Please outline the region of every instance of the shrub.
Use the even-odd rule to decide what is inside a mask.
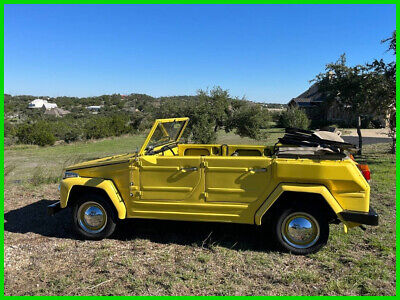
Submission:
[[[67,143],[73,142],[78,140],[80,139],[81,131],[74,127],[73,126],[70,130],[65,133],[64,140]]]
[[[289,108],[284,112],[281,115],[279,122],[280,127],[284,127],[285,128],[290,127],[294,128],[307,129],[310,125],[310,121],[304,111],[296,107],[292,107],[290,108]]]
[[[36,134],[35,135],[34,140],[34,144],[41,146],[51,145],[55,145],[54,144],[56,140],[54,136],[51,132],[47,131],[41,131]]]
[[[49,172],[45,169],[41,167],[36,167],[34,172],[33,172],[32,176],[29,181],[32,185],[37,186],[44,184],[56,183],[60,181],[60,177],[59,175],[55,175]]]
[[[85,125],[85,135],[87,139],[98,139],[113,136],[119,136],[126,133],[130,132],[130,128],[128,125],[129,120],[128,117],[119,115],[114,115],[109,117],[103,116],[98,116],[88,119]]]
[[[65,137],[68,131],[70,131],[73,126],[70,124],[64,121],[52,120],[48,120],[52,125],[52,131],[57,140],[65,140]]]
[[[271,119],[271,121],[277,123],[275,124],[279,124],[279,123],[281,116],[282,112],[272,111],[273,112],[269,112]]]
[[[10,122],[6,120],[4,122],[4,136],[7,137],[12,137],[16,135],[16,129],[14,125]]]
[[[35,144],[40,146],[53,145],[56,140],[52,132],[50,125],[44,121],[40,121],[33,124],[24,124],[19,127],[16,134],[19,143],[30,144]]]
[[[85,135],[87,139],[98,139],[110,136],[110,129],[108,126],[107,118],[103,117],[99,117],[95,118],[92,118],[88,120],[85,126]]]
[[[115,115],[113,116],[107,120],[109,123],[110,131],[111,135],[115,136],[119,136],[121,135],[129,132],[129,126],[127,126],[128,120],[128,118],[126,118],[123,116],[117,115]]]
[[[136,117],[131,118],[130,128],[131,126],[130,132],[137,132],[141,133],[146,130],[151,128],[154,122],[154,120],[152,116],[150,115],[145,115],[143,114],[142,116]]]

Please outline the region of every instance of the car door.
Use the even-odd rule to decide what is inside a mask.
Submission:
[[[205,157],[205,196],[206,202],[211,203],[217,202],[235,204],[252,203],[264,197],[269,185],[271,174],[271,159],[267,157],[258,157],[251,156],[247,157]]]
[[[189,201],[194,201],[202,191],[199,187],[201,183],[200,162],[200,157],[156,156],[144,156],[140,158],[139,175],[140,200],[149,202],[153,201],[176,202]]]

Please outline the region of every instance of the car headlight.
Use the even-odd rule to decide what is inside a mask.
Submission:
[[[70,172],[66,171],[65,173],[64,171],[63,178],[63,179],[77,177],[79,177],[79,174],[72,172]]]

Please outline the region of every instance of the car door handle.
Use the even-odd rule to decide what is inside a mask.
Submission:
[[[267,168],[263,168],[257,169],[250,168],[249,170],[250,174],[254,174],[258,172],[267,172]]]
[[[183,168],[184,167],[180,168],[180,171],[183,172],[197,171],[199,169],[196,167],[191,167]]]

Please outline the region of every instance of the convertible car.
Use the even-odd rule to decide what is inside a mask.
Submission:
[[[98,159],[77,164],[67,167],[60,185],[60,201],[48,207],[48,212],[52,215],[62,209],[71,207],[74,228],[81,238],[98,240],[110,236],[120,220],[131,218],[162,219],[188,221],[227,222],[251,224],[264,227],[266,234],[284,250],[297,254],[306,254],[318,251],[328,240],[330,224],[343,224],[345,231],[353,227],[378,224],[378,216],[370,206],[369,166],[358,164],[351,155],[353,145],[345,143],[336,133],[287,129],[285,135],[274,146],[213,144],[185,144],[179,142],[189,121],[187,117],[156,120],[143,145],[137,152]]]

